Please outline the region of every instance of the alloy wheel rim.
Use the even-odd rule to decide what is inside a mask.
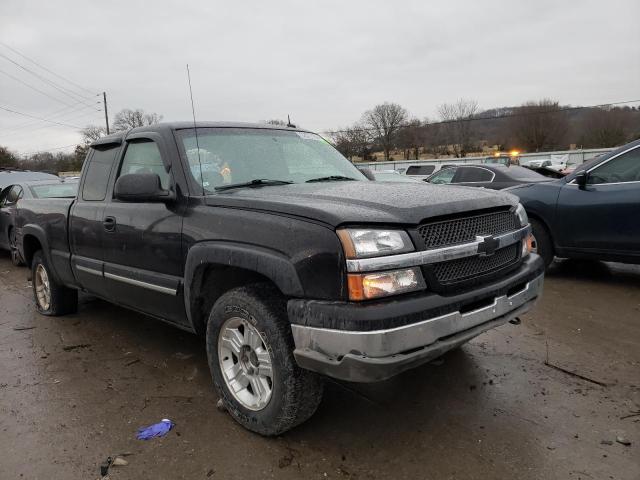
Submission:
[[[16,264],[19,259],[19,254],[17,248],[17,242],[16,235],[14,230],[12,230],[10,236],[9,241],[10,245],[10,250],[12,261]]]
[[[48,310],[50,306],[51,300],[51,294],[50,285],[47,272],[43,265],[39,264],[36,269],[34,280],[35,284],[36,296],[38,304],[42,310]]]
[[[268,404],[271,398],[273,390],[273,377],[271,357],[261,334],[252,324],[243,318],[234,317],[225,321],[220,331],[218,339],[218,359],[221,372],[227,386],[234,398],[244,407],[253,411],[263,410]]]

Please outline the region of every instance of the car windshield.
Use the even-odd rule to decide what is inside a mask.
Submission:
[[[367,181],[366,177],[323,138],[313,133],[272,129],[246,128],[198,128],[197,143],[193,129],[178,130],[178,135],[182,142],[190,167],[190,172],[194,180],[210,193],[218,187],[233,186],[261,186],[288,183],[295,183],[354,180]]]
[[[32,185],[29,187],[32,193],[35,198],[73,198],[77,195],[78,183],[76,182],[68,182],[66,183],[58,183],[46,184]]]

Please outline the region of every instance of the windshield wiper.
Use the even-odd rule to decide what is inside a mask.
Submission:
[[[345,176],[337,175],[332,175],[330,176],[320,177],[311,179],[306,181],[306,183],[322,182],[329,181],[357,181],[354,178]]]
[[[246,182],[237,183],[233,184],[223,185],[215,187],[215,191],[221,191],[236,188],[250,187],[259,186],[282,185],[287,184],[291,184],[294,182],[286,180],[266,179],[253,179],[253,180]]]

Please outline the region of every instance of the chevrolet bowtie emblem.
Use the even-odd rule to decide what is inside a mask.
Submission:
[[[481,256],[489,256],[494,254],[499,245],[499,241],[492,236],[477,236],[476,239],[480,242],[478,246],[478,254]]]

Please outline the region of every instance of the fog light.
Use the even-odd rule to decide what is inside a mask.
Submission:
[[[399,294],[426,288],[425,283],[421,273],[418,268],[407,269],[384,272],[365,274],[348,274],[349,299],[355,301],[365,300]]]

